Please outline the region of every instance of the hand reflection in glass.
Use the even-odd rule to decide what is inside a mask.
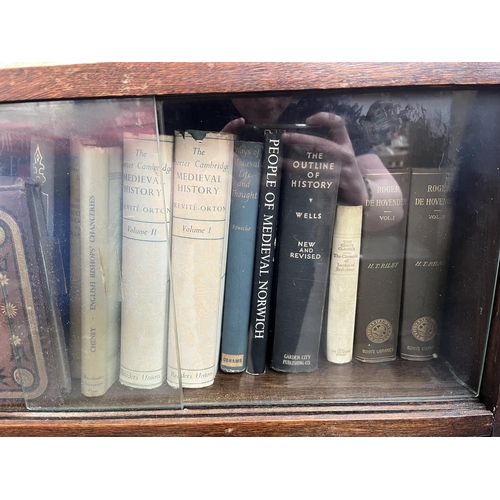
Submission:
[[[324,161],[341,163],[341,173],[339,185],[339,202],[351,205],[365,205],[367,200],[371,200],[369,209],[365,211],[365,217],[369,227],[376,231],[382,224],[383,204],[378,204],[377,200],[389,197],[393,199],[402,196],[397,183],[376,154],[372,152],[356,156],[347,128],[345,120],[335,113],[322,111],[311,115],[305,120],[305,124],[323,127],[329,130],[326,138],[301,133],[285,132],[282,137],[283,143],[293,146],[301,146],[318,153],[322,153]],[[242,116],[229,122],[223,129],[224,132],[237,133],[238,129],[246,123],[257,125],[269,125],[277,123],[280,117],[289,105],[295,100],[290,97],[283,97],[241,98],[231,100],[234,106]],[[399,222],[403,215],[403,208],[401,204],[392,206],[394,218],[393,223]],[[367,178],[367,174],[374,171],[378,173],[376,180]]]

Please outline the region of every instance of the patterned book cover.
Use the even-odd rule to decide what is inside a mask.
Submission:
[[[49,264],[50,260],[43,264],[37,249],[45,245],[39,239],[46,234],[41,207],[40,190],[30,181],[12,177],[0,177],[0,401],[26,399],[28,405],[41,406],[60,404],[61,392],[69,391],[68,381],[61,378],[62,369],[61,363],[67,364],[67,352],[59,350],[64,343],[55,342],[55,336],[62,333],[54,322],[54,308],[50,306],[51,296],[46,277],[52,274]]]

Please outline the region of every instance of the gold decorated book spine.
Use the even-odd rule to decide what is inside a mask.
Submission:
[[[164,382],[166,375],[167,330],[168,322],[170,225],[171,205],[171,178],[173,163],[173,136],[139,135],[125,134],[124,139],[123,180],[122,288],[121,354],[120,359],[120,382],[126,386],[150,389],[158,387]]]
[[[411,181],[403,292],[399,354],[403,359],[419,361],[431,360],[438,355],[443,312],[451,237],[453,210],[453,189],[452,172],[447,170],[416,168],[412,170]]]
[[[352,360],[353,350],[354,329],[356,309],[360,252],[363,206],[353,206],[339,205],[337,208],[333,239],[330,272],[330,285],[328,299],[328,314],[326,344],[328,361],[339,364],[347,363]]]
[[[361,244],[361,253],[358,286],[358,294],[354,341],[354,356],[357,360],[370,363],[391,361],[396,360],[402,287],[409,184],[410,176],[408,168],[391,170],[392,181],[388,183],[381,183],[381,179],[386,179],[387,173],[369,172],[367,177],[378,197],[365,200]],[[370,218],[370,210],[377,210],[377,218]]]
[[[211,385],[215,378],[219,358],[223,296],[224,290],[234,146],[235,136],[225,133],[175,132],[175,153],[172,202],[172,255],[171,292],[168,346],[168,363],[167,382],[174,387],[197,388]]]
[[[80,166],[80,192],[82,299],[82,394],[90,397],[103,395],[118,378],[119,350],[120,304],[121,211],[122,178],[121,171],[122,167],[121,148],[103,147],[85,145],[81,147]]]

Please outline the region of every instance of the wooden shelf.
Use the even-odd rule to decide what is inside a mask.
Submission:
[[[500,65],[488,63],[234,63],[102,63],[1,69],[0,94],[2,102],[43,100],[156,95],[217,94],[233,92],[293,91],[303,90],[342,89],[407,86],[493,85],[500,83]]]
[[[492,414],[481,403],[472,401],[457,401],[450,403],[432,403],[365,405],[320,405],[285,407],[245,408],[208,408],[177,410],[102,412],[0,412],[0,436],[7,436],[292,436],[490,436],[492,429]]]
[[[126,387],[116,382],[105,395],[97,398],[88,398],[80,395],[79,380],[73,380],[73,392],[55,407],[51,401],[32,401],[30,408],[36,410],[62,411],[97,410],[164,409],[188,409],[222,407],[245,407],[287,405],[311,405],[324,404],[335,405],[355,402],[365,404],[396,403],[410,403],[422,401],[449,402],[454,400],[467,401],[477,401],[477,395],[457,379],[446,362],[438,359],[425,362],[410,362],[399,360],[393,362],[369,364],[356,361],[343,365],[334,365],[324,360],[317,371],[311,373],[287,374],[269,370],[261,376],[253,376],[245,373],[237,374],[218,373],[212,386],[201,389],[185,389],[181,398],[180,391],[163,384],[159,389],[143,390]]]
[[[457,381],[447,364],[437,360],[419,363],[399,361],[393,363],[367,364],[356,362],[346,365],[331,365],[325,361],[317,372],[291,375],[269,371],[264,376],[219,373],[213,386],[203,389],[184,390],[183,409],[177,409],[181,403],[179,394],[165,387],[152,391],[139,391],[116,384],[104,397],[94,400],[75,395],[67,399],[64,407],[22,412],[15,408],[0,413],[0,435],[142,435],[222,436],[230,435],[376,436],[381,435],[413,435],[486,436],[492,432],[492,414],[472,392]],[[158,409],[158,401],[170,405],[172,409]],[[135,410],[124,409],[126,405],[139,405]]]

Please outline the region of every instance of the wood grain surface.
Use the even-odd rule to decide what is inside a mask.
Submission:
[[[203,94],[319,89],[345,89],[369,87],[406,86],[499,84],[500,80],[500,64],[495,63],[278,63],[131,63],[120,62],[13,68],[0,69],[0,99],[5,102],[16,101],[126,96]]]
[[[491,432],[491,413],[478,403],[458,402],[437,404],[437,403],[370,405],[361,405],[272,407],[255,409],[241,408],[184,410],[180,411],[161,411],[30,413],[22,412],[0,413],[0,436],[305,436],[489,436]]]

